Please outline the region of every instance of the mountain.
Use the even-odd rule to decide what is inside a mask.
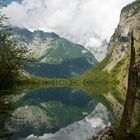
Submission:
[[[130,34],[132,31],[133,30],[135,40],[134,44],[136,51],[137,61],[139,61],[140,59],[140,0],[136,0],[136,1],[128,5],[122,9],[120,18],[120,22],[114,33],[111,38],[108,49],[108,52],[106,57],[104,60],[105,66],[104,70],[108,71],[110,73],[120,81],[120,85],[126,88],[127,86],[128,69],[130,58],[130,53],[131,43]]]
[[[25,140],[45,140],[43,139],[52,140],[85,140],[88,138],[90,138],[94,135],[92,134],[97,135],[98,131],[99,131],[104,128],[110,125],[108,114],[108,112],[105,106],[100,103],[98,103],[94,110],[87,116],[83,119],[79,121],[77,121],[71,124],[66,127],[61,129],[55,133],[54,134],[50,133],[48,134],[44,134],[44,135],[39,137],[34,135],[32,135],[28,136]]]
[[[12,37],[14,41],[15,39],[17,43],[21,45],[23,44],[27,46],[32,52],[34,56],[35,60],[32,64],[26,66],[26,68],[27,72],[33,76],[49,77],[54,78],[66,78],[75,76],[79,76],[92,66],[97,63],[97,61],[93,55],[87,50],[82,46],[74,43],[64,38],[62,38],[58,35],[54,33],[49,33],[38,30],[32,32],[26,29],[16,28],[15,27],[12,31],[13,36]]]
[[[98,99],[94,99],[83,92],[79,90],[75,89],[67,88],[43,88],[41,89],[34,89],[28,92],[25,91],[22,95],[12,96],[13,101],[16,102],[16,106],[13,112],[12,111],[12,115],[23,119],[16,119],[12,118],[8,124],[9,128],[13,132],[14,136],[15,137],[12,136],[14,140],[18,140],[31,134],[40,135],[42,135],[47,132],[48,133],[54,133],[60,129],[63,128],[76,121],[84,119],[88,114],[92,112],[93,110],[99,103]],[[97,117],[97,112],[98,111],[94,111]],[[102,104],[101,108],[104,108]]]

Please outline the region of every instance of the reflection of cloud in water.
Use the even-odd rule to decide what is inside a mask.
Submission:
[[[91,137],[96,134],[99,130],[109,125],[110,125],[109,119],[108,117],[108,113],[106,107],[104,106],[100,103],[98,103],[98,104],[95,109],[95,110],[82,120],[80,121],[78,121],[66,127],[61,129],[54,134],[44,134],[44,135],[39,137],[32,135],[29,136],[25,139],[28,140],[85,140],[90,137]]]

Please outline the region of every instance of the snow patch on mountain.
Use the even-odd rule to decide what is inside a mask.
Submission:
[[[82,50],[82,54],[83,54],[87,53],[87,50]]]

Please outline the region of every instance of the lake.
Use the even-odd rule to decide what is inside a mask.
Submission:
[[[38,88],[30,90],[24,90],[19,94],[5,97],[10,99],[15,104],[12,113],[11,111],[12,116],[7,122],[8,129],[11,134],[10,137],[6,138],[8,140],[46,140],[44,139],[51,140],[85,140],[93,136],[99,131],[105,127],[111,124],[114,112],[113,112],[115,105],[118,107],[120,104],[117,98],[108,92],[107,94],[99,94],[95,93],[91,95],[87,93],[83,90],[75,89],[64,87],[60,87],[54,88]],[[92,90],[92,92],[96,92],[96,90]]]

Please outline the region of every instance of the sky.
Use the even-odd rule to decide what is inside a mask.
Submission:
[[[1,1],[3,1],[4,4],[7,5],[14,1],[19,2],[23,1],[22,0],[0,0]]]
[[[105,39],[109,40],[119,22],[120,13],[122,8],[126,5],[134,1],[135,0],[24,0],[20,3],[18,2],[22,0],[15,0],[17,1],[12,1],[8,6],[3,8],[2,11],[5,15],[9,17],[12,24],[13,25],[30,29],[32,31],[36,29],[39,29],[48,32],[54,32],[72,41],[83,45],[88,47],[88,45],[95,47],[100,47],[102,41]],[[5,0],[9,2],[11,1],[9,0]]]

